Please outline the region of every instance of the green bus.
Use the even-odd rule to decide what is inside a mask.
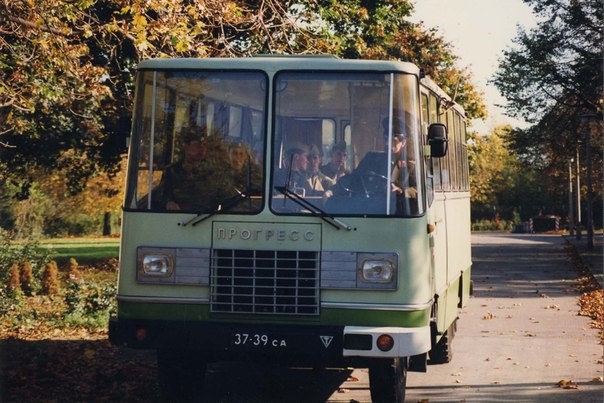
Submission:
[[[413,64],[395,61],[344,60],[328,56],[264,56],[245,58],[185,59],[153,59],[139,63],[121,235],[117,317],[110,319],[110,341],[117,345],[157,350],[159,382],[162,393],[170,397],[188,397],[201,393],[207,363],[227,359],[269,359],[288,365],[369,367],[370,389],[373,401],[403,402],[408,371],[427,371],[427,364],[448,363],[459,310],[470,296],[470,201],[464,111]]]

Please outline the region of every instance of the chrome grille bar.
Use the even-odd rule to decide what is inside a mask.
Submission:
[[[318,253],[305,251],[273,251],[214,249],[212,256],[211,297],[211,312],[292,315],[319,315],[319,294]]]

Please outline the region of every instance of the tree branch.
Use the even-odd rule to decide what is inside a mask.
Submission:
[[[10,16],[6,17],[11,21],[27,27],[45,32],[51,33],[65,37],[68,37],[69,35],[57,29],[51,27],[45,26],[41,26],[33,22],[25,20],[21,18],[8,15]]]

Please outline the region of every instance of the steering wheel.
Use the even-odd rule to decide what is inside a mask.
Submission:
[[[359,172],[350,174],[340,178],[333,188],[334,195],[353,197],[361,196],[368,198],[377,195],[385,194],[389,190],[387,177],[376,173],[372,171],[367,172]]]

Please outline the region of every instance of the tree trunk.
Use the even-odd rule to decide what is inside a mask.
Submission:
[[[103,230],[102,234],[103,236],[107,236],[111,235],[111,214],[110,212],[106,212],[104,213],[103,222]]]

